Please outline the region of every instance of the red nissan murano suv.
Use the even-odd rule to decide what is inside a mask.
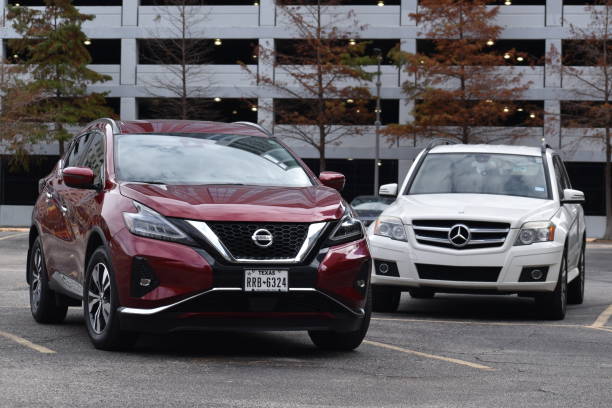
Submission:
[[[184,121],[143,121],[121,122],[103,118],[90,124],[75,138],[50,175],[40,181],[40,195],[35,205],[29,239],[27,276],[33,318],[40,323],[60,323],[65,317],[69,306],[82,306],[88,334],[95,348],[114,349],[132,344],[139,332],[165,332],[208,329],[265,330],[306,330],[317,347],[349,351],[359,346],[368,330],[371,310],[370,281],[371,260],[363,227],[337,191],[343,189],[344,175],[324,171],[318,178],[285,146],[256,124],[241,122],[231,124]]]

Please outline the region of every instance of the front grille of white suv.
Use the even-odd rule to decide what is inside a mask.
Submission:
[[[497,222],[458,220],[413,220],[412,225],[417,242],[421,244],[458,250],[501,247],[504,243],[510,230],[510,224]]]

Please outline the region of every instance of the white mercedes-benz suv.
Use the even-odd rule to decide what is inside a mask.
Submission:
[[[418,155],[402,185],[390,184],[381,186],[379,194],[398,197],[368,229],[371,252],[375,263],[372,276],[374,311],[391,312],[398,308],[401,291],[407,291],[415,298],[431,298],[436,292],[451,293],[517,294],[534,297],[538,308],[549,319],[564,319],[567,303],[583,303],[585,272],[585,224],[582,206],[584,193],[573,190],[561,157],[548,146],[542,148],[498,145],[469,145],[433,143]]]

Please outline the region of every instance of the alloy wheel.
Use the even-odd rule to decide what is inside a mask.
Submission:
[[[42,287],[41,286],[41,280],[43,272],[43,268],[42,261],[43,263],[41,248],[37,247],[33,255],[33,261],[31,279],[30,287],[31,301],[31,306],[33,311],[36,312],[40,305]]]
[[[92,270],[88,288],[88,312],[90,325],[93,331],[97,334],[101,334],[107,326],[109,322],[111,309],[111,287],[109,271],[104,263],[97,263]]]

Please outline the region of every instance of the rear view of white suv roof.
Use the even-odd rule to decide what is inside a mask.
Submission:
[[[542,151],[540,147],[519,146],[511,145],[499,145],[471,144],[448,144],[446,145],[439,145],[432,148],[428,153],[479,153],[502,154],[511,154],[533,156],[542,156]]]

